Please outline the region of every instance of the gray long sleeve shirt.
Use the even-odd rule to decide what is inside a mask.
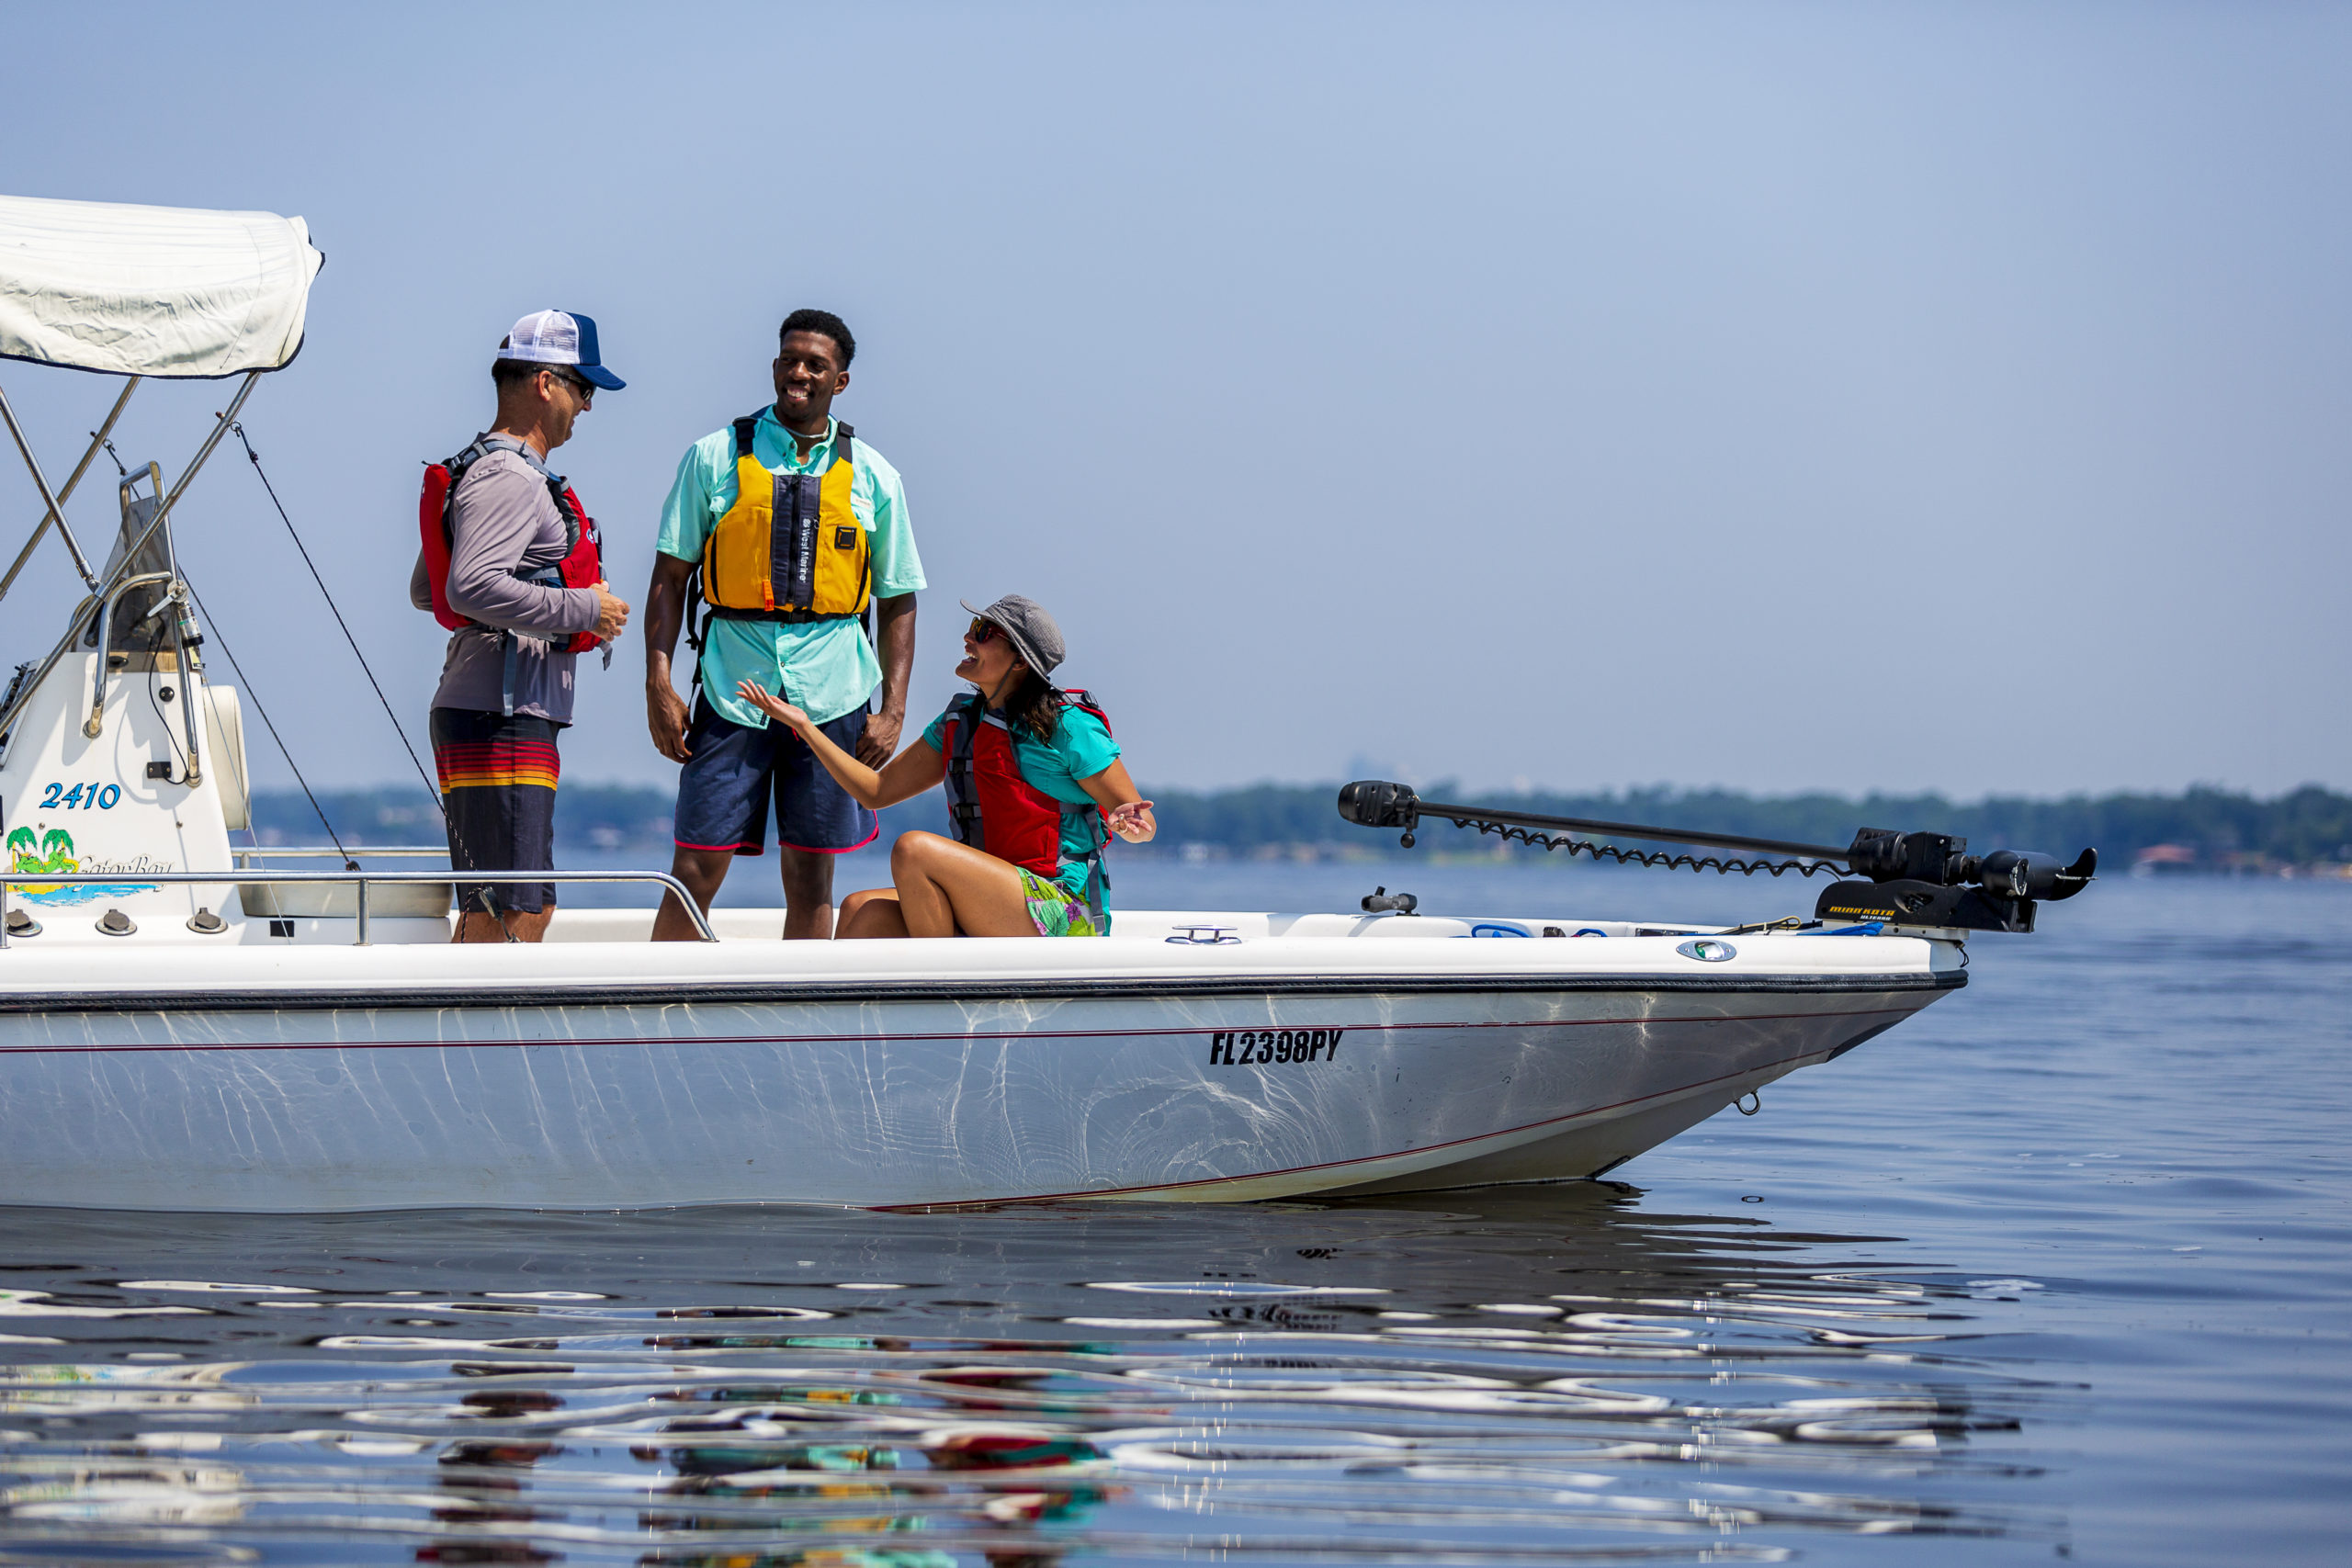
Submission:
[[[543,478],[514,452],[494,449],[469,468],[457,486],[451,508],[453,545],[447,596],[453,610],[489,627],[557,636],[589,630],[596,622],[600,602],[594,589],[562,589],[526,582],[512,575],[516,567],[554,567],[567,554],[566,525]],[[496,632],[471,626],[451,635],[433,706],[497,712],[503,707],[503,652]],[[572,716],[575,656],[553,644],[519,637],[514,710],[567,725]],[[418,609],[431,610],[430,584],[421,551],[412,575],[411,600]]]

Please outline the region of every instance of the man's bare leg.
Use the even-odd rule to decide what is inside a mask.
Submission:
[[[735,855],[730,850],[707,851],[679,847],[674,851],[672,874],[686,886],[706,916]],[[699,932],[673,893],[665,893],[652,928],[652,941],[699,941]]]
[[[802,850],[780,849],[780,872],[786,908],[783,935],[786,940],[808,939],[821,940],[832,937],[834,921],[831,897],[834,855]]]

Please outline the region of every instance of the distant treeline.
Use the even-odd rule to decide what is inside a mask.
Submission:
[[[2308,786],[2269,801],[2209,787],[2176,795],[2122,794],[2050,800],[2004,796],[1959,805],[1934,795],[1845,797],[1825,794],[1774,796],[1658,788],[1588,795],[1472,793],[1466,801],[1537,812],[1841,845],[1861,826],[1964,834],[1974,848],[2031,848],[2068,857],[2084,846],[2097,846],[2109,866],[2120,868],[2143,849],[2169,843],[2195,851],[2194,863],[2222,869],[2352,862],[2352,796]],[[1396,835],[1344,824],[1335,812],[1336,785],[1269,784],[1223,790],[1166,792],[1155,797],[1161,828],[1157,852],[1226,856],[1287,854],[1375,855],[1396,850]],[[565,783],[559,796],[558,833],[564,851],[658,852],[666,863],[673,794],[662,789]],[[421,785],[322,794],[319,801],[337,830],[356,843],[435,842],[443,836],[437,809]],[[266,842],[324,843],[318,817],[300,792],[271,792],[255,797],[254,820]],[[913,828],[944,831],[944,809],[936,792],[886,813],[885,837]],[[1433,823],[1422,835],[1423,851],[1492,852],[1496,841]],[[1456,787],[1435,784],[1421,792],[1430,798],[1453,799]]]

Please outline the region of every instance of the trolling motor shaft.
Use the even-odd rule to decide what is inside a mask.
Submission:
[[[1336,806],[1342,819],[1363,826],[1402,829],[1404,846],[1412,847],[1419,820],[1424,815],[1544,847],[1654,864],[1682,864],[1725,873],[1842,873],[1860,880],[1840,881],[1825,889],[1816,904],[1816,919],[1877,922],[1912,927],[2030,932],[2036,903],[2072,897],[2094,878],[2098,852],[2086,848],[2071,865],[2041,852],[1997,850],[1981,857],[1966,854],[1966,839],[1947,834],[1861,828],[1848,848],[1424,801],[1407,784],[1366,779],[1343,785]],[[1576,832],[1800,858],[1777,863],[1634,854],[1557,834]]]

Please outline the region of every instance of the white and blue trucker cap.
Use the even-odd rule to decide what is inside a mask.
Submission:
[[[595,322],[586,315],[550,309],[531,313],[518,320],[497,353],[501,358],[575,367],[583,378],[602,389],[621,389],[627,383],[601,365]]]

